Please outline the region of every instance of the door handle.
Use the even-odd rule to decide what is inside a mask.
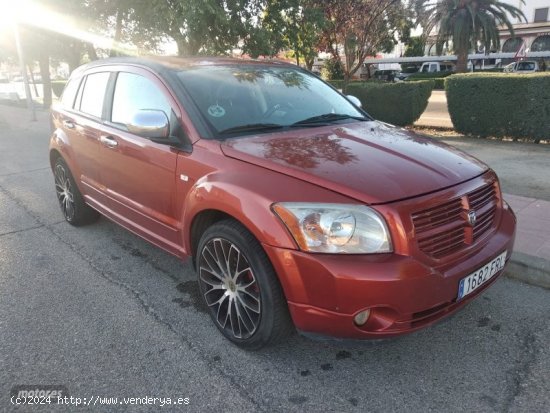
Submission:
[[[101,136],[100,138],[100,142],[104,145],[110,148],[114,148],[118,146],[118,142],[111,136]]]
[[[62,122],[64,127],[70,129],[74,129],[75,127],[75,123],[73,121],[69,120],[65,120]]]

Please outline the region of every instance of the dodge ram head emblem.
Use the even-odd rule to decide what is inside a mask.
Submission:
[[[472,227],[475,226],[477,220],[477,216],[475,211],[474,210],[472,210],[467,213],[468,222]]]

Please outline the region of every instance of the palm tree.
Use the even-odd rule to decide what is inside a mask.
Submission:
[[[516,7],[497,0],[419,0],[417,6],[420,16],[424,17],[424,29],[428,35],[435,27],[439,26],[436,42],[436,48],[437,54],[441,54],[445,44],[452,40],[453,49],[457,57],[457,72],[467,72],[467,58],[469,50],[476,50],[479,43],[487,51],[500,49],[498,26],[507,26],[512,36],[515,36],[510,18],[527,20],[522,11]],[[520,0],[523,5],[525,0]]]

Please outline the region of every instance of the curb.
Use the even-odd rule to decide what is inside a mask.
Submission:
[[[550,262],[542,258],[533,256],[519,252],[513,252],[505,271],[505,276],[530,284],[544,288],[550,289]]]

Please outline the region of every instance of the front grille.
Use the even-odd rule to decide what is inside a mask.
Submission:
[[[477,240],[493,227],[497,206],[497,200],[496,183],[491,183],[470,192],[461,197],[455,198],[436,206],[411,214],[415,235],[420,250],[426,254],[438,259],[459,251]],[[468,216],[469,211],[475,211],[477,220],[473,226],[469,223]]]

